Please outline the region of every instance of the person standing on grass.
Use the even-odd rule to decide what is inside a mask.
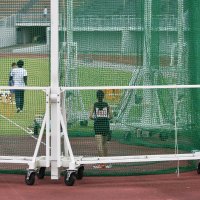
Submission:
[[[11,89],[10,92],[11,103],[12,101],[13,103],[15,96],[15,90]],[[17,66],[17,65],[14,61],[11,66],[11,70],[9,76],[10,77],[12,69],[16,68]],[[13,80],[9,80],[9,81],[8,85],[11,86],[15,85],[14,84]]]
[[[27,84],[27,70],[23,68],[24,64],[24,62],[23,60],[19,60],[17,63],[17,68],[12,69],[10,76],[9,81],[13,81],[13,86],[22,87],[26,86]],[[16,89],[15,92],[15,100],[16,104],[17,112],[18,113],[23,111],[24,101],[24,90],[20,89]]]
[[[102,90],[98,90],[96,94],[97,98],[98,101],[94,103],[90,113],[90,119],[94,120],[94,125],[95,137],[97,145],[98,154],[100,157],[104,157],[107,156],[107,135],[109,134],[110,130],[110,125],[109,120],[112,119],[112,112],[110,107],[107,103],[103,101],[104,97],[104,93]],[[96,168],[110,168],[111,165],[105,166],[107,165],[101,164],[93,167]]]

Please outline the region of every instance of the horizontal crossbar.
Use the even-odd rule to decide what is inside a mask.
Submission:
[[[75,158],[76,164],[80,165],[89,164],[108,163],[130,163],[147,162],[166,161],[174,161],[193,160],[200,160],[200,152],[194,152],[196,153],[182,154],[169,154],[153,155],[149,155],[131,156],[123,156],[105,157],[89,157]]]

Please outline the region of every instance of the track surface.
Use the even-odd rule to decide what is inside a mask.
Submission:
[[[196,200],[200,199],[200,176],[195,172],[182,173],[178,178],[176,174],[159,175],[139,176],[113,177],[84,177],[83,180],[77,180],[73,187],[65,186],[62,176],[58,181],[50,180],[49,176],[42,180],[37,179],[35,185],[31,186],[27,186],[24,182],[24,176],[20,175],[0,175],[0,200],[39,200],[37,199],[45,200],[61,200],[65,199],[76,200],[108,200],[157,200]]]

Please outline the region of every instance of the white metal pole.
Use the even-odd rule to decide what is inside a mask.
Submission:
[[[152,22],[152,0],[145,0],[144,3],[144,39],[143,66],[144,70],[143,71],[143,85],[152,85],[151,72],[151,42]],[[152,91],[150,90],[144,90],[143,93],[143,98],[142,117],[142,123],[145,124],[151,124],[152,122],[152,103],[151,105],[152,99]]]
[[[61,92],[64,92],[65,90],[69,91],[74,90],[98,90],[115,89],[125,90],[136,89],[168,89],[185,89],[200,88],[200,84],[196,84],[198,85],[145,85],[137,86],[133,85],[127,86],[86,86],[68,87],[61,87]],[[12,87],[9,88],[12,89]],[[1,86],[0,89],[2,88]]]
[[[59,66],[59,0],[51,0],[51,81],[51,97],[50,95],[51,104],[50,108],[51,108],[51,157],[51,179],[58,179],[60,175],[59,171],[60,159],[60,150],[61,152],[60,145],[60,121],[58,113],[59,95],[58,97],[59,91],[59,82],[58,78],[59,76],[58,72]]]
[[[188,84],[187,68],[184,57],[186,56],[184,50],[184,1],[182,0],[178,0],[178,8],[177,27],[177,52],[178,54],[177,69],[179,72],[178,74],[177,72],[177,77],[176,84]],[[179,123],[183,124],[187,124],[188,118],[188,114],[185,108],[188,106],[185,100],[178,104],[177,120],[178,119],[179,119]],[[187,91],[188,90],[178,90],[178,96],[180,97],[184,97],[188,96]]]
[[[50,113],[49,106],[49,102],[50,88],[48,88],[48,90],[46,92],[46,167],[49,167],[50,165]]]

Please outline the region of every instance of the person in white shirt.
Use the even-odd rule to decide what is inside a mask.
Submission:
[[[15,98],[15,90],[10,90],[10,98],[11,102],[13,102]],[[10,77],[12,69],[13,69],[17,67],[17,64],[14,62],[13,61],[9,75],[9,77]],[[14,84],[13,80],[11,81],[9,81],[8,84],[9,86],[13,86]]]
[[[12,69],[10,76],[9,81],[13,81],[14,85],[13,86],[23,87],[27,85],[27,70],[23,68],[24,64],[24,62],[23,60],[19,60],[17,63],[17,68]],[[18,113],[23,111],[24,101],[24,90],[19,89],[21,90],[16,89],[15,92],[15,100],[16,104],[17,112]]]
[[[46,6],[43,11],[43,17],[46,18],[47,18],[48,10]]]

